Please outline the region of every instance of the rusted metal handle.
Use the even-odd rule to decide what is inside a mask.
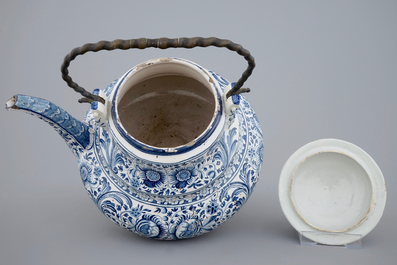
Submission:
[[[150,47],[163,49],[172,48],[187,48],[215,46],[216,47],[223,47],[236,52],[247,60],[248,64],[247,68],[231,90],[227,93],[226,97],[228,98],[233,95],[251,91],[249,88],[242,88],[242,86],[251,74],[255,66],[255,60],[248,50],[244,49],[241,45],[234,43],[230,40],[220,39],[213,37],[207,38],[196,37],[192,38],[178,38],[170,39],[166,38],[150,39],[145,38],[125,40],[118,39],[111,42],[107,41],[102,41],[95,43],[89,43],[77,48],[73,49],[69,54],[65,56],[61,69],[63,80],[72,88],[85,97],[79,100],[80,103],[86,102],[90,103],[94,101],[105,103],[105,100],[101,97],[90,93],[73,81],[69,74],[68,68],[71,61],[75,59],[78,55],[82,55],[89,51],[96,52],[102,50],[109,50],[120,49],[125,50],[134,48],[141,49],[149,48]]]

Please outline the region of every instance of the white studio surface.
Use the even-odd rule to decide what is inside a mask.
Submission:
[[[279,185],[279,197],[282,209],[289,222],[299,233],[303,233],[306,237],[318,243],[330,245],[344,245],[356,240],[357,236],[362,237],[369,233],[377,224],[382,216],[386,200],[386,190],[383,175],[376,163],[367,153],[360,148],[348,142],[334,139],[323,139],[309,143],[298,150],[289,158],[282,170]]]

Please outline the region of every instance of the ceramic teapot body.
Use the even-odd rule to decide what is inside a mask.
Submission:
[[[176,58],[162,58],[149,61],[136,66],[103,90],[97,89],[92,93],[104,99],[104,103],[93,101],[83,121],[76,120],[54,104],[45,100],[23,95],[16,95],[6,103],[7,108],[23,110],[49,123],[61,135],[78,159],[80,175],[88,194],[100,210],[110,219],[121,227],[146,237],[169,240],[188,238],[200,235],[215,228],[233,216],[249,198],[258,179],[263,157],[263,147],[262,134],[255,113],[243,96],[236,94],[228,98],[227,93],[234,87],[230,82],[192,62]]]

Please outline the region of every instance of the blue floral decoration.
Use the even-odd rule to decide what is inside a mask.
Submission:
[[[20,107],[50,124],[63,138],[74,154],[78,157],[80,174],[85,188],[91,198],[104,215],[120,226],[130,231],[146,237],[168,240],[181,239],[197,236],[212,230],[231,218],[244,204],[251,194],[258,179],[263,155],[263,140],[257,117],[244,97],[240,97],[240,106],[227,119],[236,114],[234,121],[213,141],[209,141],[207,147],[192,156],[185,157],[182,162],[156,163],[130,151],[112,134],[107,120],[95,119],[92,110],[89,111],[83,123],[76,120],[64,111],[51,103],[19,94],[18,101],[24,102]],[[212,80],[220,96],[230,82],[210,71],[213,76]],[[109,100],[117,83],[113,82],[105,91]],[[170,158],[175,154],[169,153]]]
[[[80,167],[80,172],[83,182],[88,181],[89,178],[92,171],[92,168],[86,163],[82,163]]]
[[[94,175],[98,177],[100,177],[100,176],[102,172],[102,171],[99,167],[95,167],[94,171]]]
[[[135,228],[136,232],[141,235],[147,237],[152,238],[161,237],[165,233],[165,229],[162,225],[161,220],[157,217],[153,215],[151,216],[144,215],[143,218],[136,223]]]
[[[147,187],[152,188],[160,187],[165,181],[165,174],[162,172],[157,171],[150,169],[142,169],[138,167],[137,166],[138,170],[136,172],[136,176],[137,174],[139,178],[143,180],[143,182]]]
[[[141,214],[141,210],[138,208],[132,208],[131,211],[131,215],[136,218],[138,218]]]
[[[203,225],[202,224],[197,215],[191,216],[187,216],[183,215],[185,216],[179,216],[176,221],[175,224],[176,226],[172,229],[171,229],[174,234],[174,235],[177,239],[181,239],[193,237],[200,234]]]
[[[95,173],[95,169],[94,172],[94,174],[92,174],[93,169],[92,168],[88,163],[84,162],[80,165],[80,171],[81,177],[84,183],[91,184],[96,184],[98,180],[98,178]]]
[[[171,173],[171,183],[173,186],[174,184],[176,188],[181,189],[185,188],[186,186],[192,184],[195,179],[198,176],[199,172],[200,171],[196,170],[192,167],[193,168],[188,168],[175,171]]]
[[[135,179],[137,178],[132,178],[130,181],[131,186],[135,187],[133,188],[138,188],[140,185],[139,180]]]
[[[216,214],[217,211],[219,207],[219,204],[215,201],[211,201],[211,202],[207,204],[206,209],[207,214],[212,215]]]

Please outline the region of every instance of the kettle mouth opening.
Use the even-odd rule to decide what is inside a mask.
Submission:
[[[112,116],[114,124],[121,135],[133,146],[147,153],[180,153],[185,152],[204,142],[212,134],[220,120],[221,112],[221,97],[218,90],[214,87],[214,82],[209,73],[197,65],[183,59],[161,58],[145,62],[135,67],[125,74],[116,89],[112,103]]]

